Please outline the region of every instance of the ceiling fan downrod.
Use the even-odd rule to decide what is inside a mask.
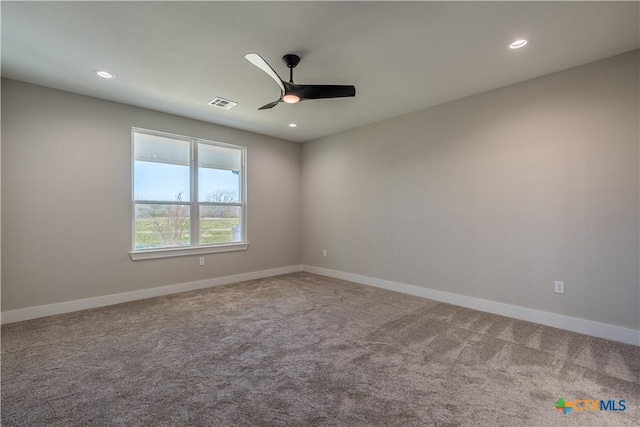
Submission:
[[[298,65],[300,61],[300,57],[294,54],[287,54],[282,57],[282,60],[285,65],[289,68],[290,72],[290,83],[294,83],[293,80],[293,69]]]

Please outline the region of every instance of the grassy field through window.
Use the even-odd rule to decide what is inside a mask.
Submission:
[[[137,218],[135,221],[135,229],[136,249],[154,248],[163,247],[189,246],[190,242],[190,232],[188,219],[184,219],[180,223],[176,223],[175,218],[167,217],[155,217],[151,218]],[[234,228],[239,227],[239,218],[200,218],[200,245],[227,243],[234,241]]]

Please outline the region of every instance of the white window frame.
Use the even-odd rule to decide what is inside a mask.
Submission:
[[[132,221],[131,238],[131,250],[129,254],[132,260],[140,260],[204,254],[247,250],[249,245],[247,238],[247,190],[246,167],[247,148],[242,146],[147,129],[132,127],[131,136],[131,214]],[[180,202],[144,200],[136,201],[134,188],[135,184],[134,168],[135,160],[135,146],[134,142],[135,132],[181,140],[190,142],[190,196],[188,202]],[[197,149],[199,142],[216,146],[237,149],[241,151],[240,192],[240,203],[222,203],[202,202],[198,201],[198,166]],[[135,245],[135,210],[136,204],[161,204],[165,205],[178,204],[190,206],[190,228],[191,246],[160,248],[136,250]],[[204,245],[197,244],[200,238],[199,221],[199,206],[237,206],[241,207],[241,241],[218,244]]]

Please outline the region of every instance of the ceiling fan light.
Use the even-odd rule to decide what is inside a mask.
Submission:
[[[284,96],[282,100],[286,103],[292,104],[296,103],[300,101],[300,98],[296,95],[290,94],[288,94]]]

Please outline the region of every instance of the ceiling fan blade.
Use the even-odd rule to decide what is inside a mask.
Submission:
[[[282,94],[284,94],[285,90],[284,84],[277,74],[269,65],[259,54],[255,53],[249,53],[244,56],[247,60],[270,76],[279,86],[281,90]]]
[[[280,102],[282,102],[279,100],[265,105],[259,108],[259,110],[261,110],[270,109],[274,107]]]
[[[291,88],[287,87],[302,99],[323,99],[330,98],[351,97],[355,96],[356,91],[354,86],[350,85],[301,85],[293,84]]]

